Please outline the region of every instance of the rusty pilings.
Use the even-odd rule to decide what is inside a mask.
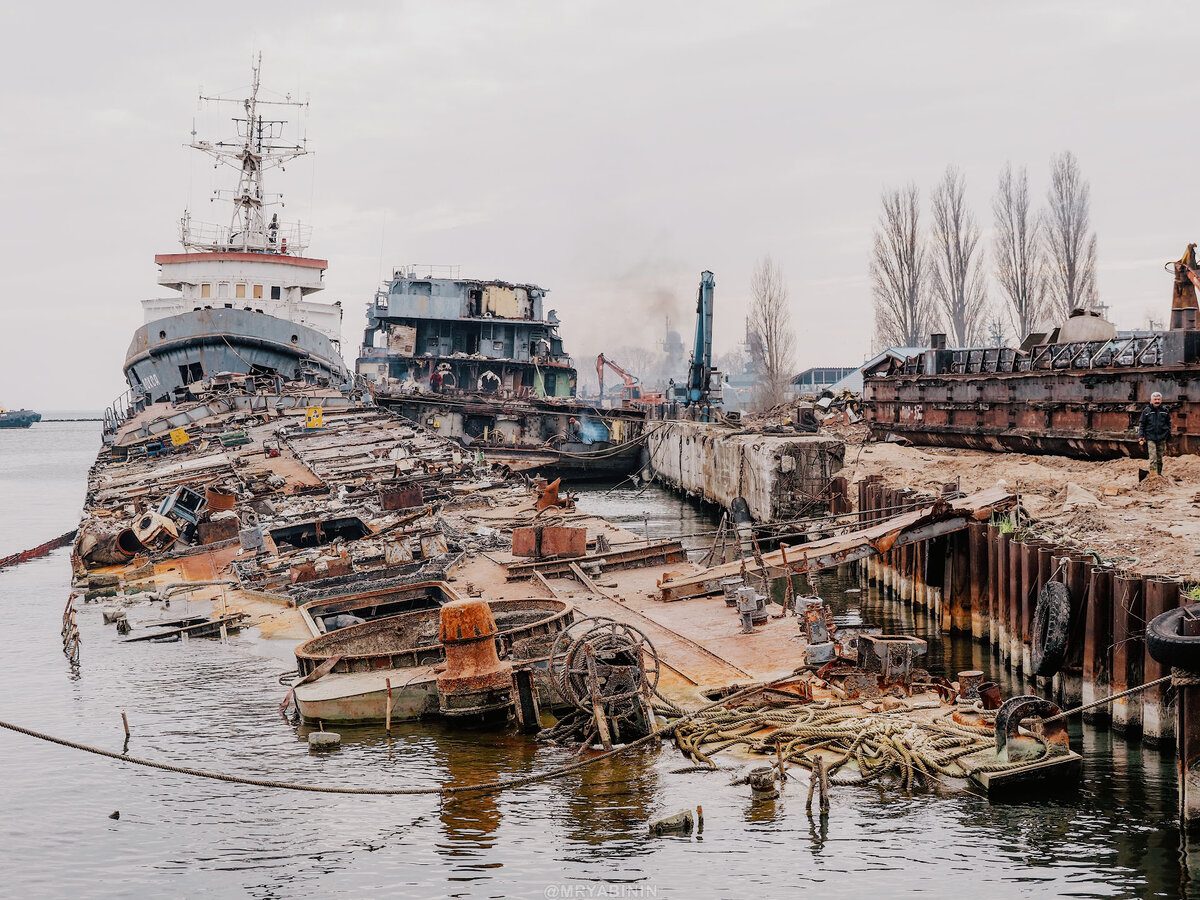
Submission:
[[[958,633],[971,633],[971,565],[968,535],[961,531],[950,534],[948,544],[949,570],[947,578],[948,610],[950,621],[950,631]]]
[[[866,521],[870,524],[874,523],[877,517],[879,486],[877,476],[869,476],[863,488]],[[866,559],[867,567],[867,578],[868,584],[878,587],[880,580],[880,560],[878,554],[873,554]]]
[[[1111,677],[1112,613],[1113,570],[1092,564],[1088,569],[1088,597],[1086,606],[1082,690],[1083,704],[1089,704],[1110,694]],[[1093,709],[1084,711],[1083,716],[1085,722],[1098,723],[1106,722],[1112,717],[1108,704]]]
[[[1113,692],[1117,693],[1142,684],[1145,653],[1144,642],[1144,601],[1142,579],[1135,573],[1121,573],[1114,579],[1112,671],[1111,680]],[[1112,728],[1121,733],[1134,733],[1141,729],[1141,695],[1114,700],[1112,712]]]
[[[1082,672],[1086,626],[1086,610],[1088,591],[1089,556],[1074,551],[1059,559],[1063,567],[1061,579],[1067,586],[1070,599],[1070,611],[1068,641],[1060,676],[1062,703],[1063,707],[1079,705],[1082,701]]]
[[[1185,679],[1178,686],[1176,717],[1178,783],[1180,820],[1184,823],[1200,822],[1200,685],[1195,684],[1196,676],[1190,672],[1181,672]],[[1193,637],[1200,636],[1200,619],[1184,617],[1181,624],[1182,634]]]
[[[1033,599],[1037,588],[1039,543],[1033,539],[1028,539],[1021,542],[1019,556],[1019,628],[1013,636],[1013,654],[1014,666],[1024,674],[1029,674],[1031,667],[1031,636],[1033,605]]]
[[[889,550],[879,555],[880,559],[880,582],[882,591],[886,599],[891,599],[891,551]],[[880,505],[879,516],[881,520],[891,514],[892,490],[885,484],[881,484],[879,498]]]
[[[913,582],[912,578],[913,552],[914,548],[912,544],[906,544],[899,548],[898,555],[899,562],[898,569],[899,600],[911,606],[913,598]],[[904,504],[907,507],[912,505],[910,501]]]
[[[928,555],[928,541],[921,541],[914,544],[913,579],[913,602],[914,608],[926,608],[928,601],[925,577],[925,568]]]
[[[1008,665],[1011,670],[1020,671],[1021,665],[1022,603],[1022,573],[1024,549],[1024,543],[1022,538],[1014,533],[1010,535],[1009,550],[1009,607],[1008,630]]]
[[[1046,583],[1052,580],[1062,580],[1056,577],[1055,557],[1059,554],[1059,548],[1044,542],[1039,542],[1037,552],[1037,574],[1033,591],[1030,612],[1030,629],[1029,648],[1032,655],[1032,625],[1036,618],[1034,614],[1037,600]]]
[[[1156,685],[1145,690],[1142,695],[1142,715],[1143,741],[1153,746],[1169,745],[1174,737],[1174,720],[1165,685]],[[1171,578],[1159,576],[1146,576],[1143,582],[1144,610],[1144,621],[1149,622],[1159,615],[1179,606],[1179,583]],[[1144,682],[1150,682],[1169,674],[1169,668],[1156,661],[1146,652],[1144,658]]]
[[[974,520],[968,523],[969,575],[970,631],[974,640],[983,640],[988,632],[988,606],[987,601],[989,586],[988,526],[986,522]]]
[[[1010,552],[1011,534],[1002,530],[997,535],[997,552],[996,575],[997,603],[996,630],[994,640],[1001,661],[1007,664],[1010,657],[1009,632],[1009,617]]]
[[[998,618],[998,599],[999,587],[998,582],[1000,529],[998,523],[990,522],[986,524],[986,548],[988,571],[988,577],[986,595],[986,624],[983,636],[991,648],[996,647],[999,623]]]

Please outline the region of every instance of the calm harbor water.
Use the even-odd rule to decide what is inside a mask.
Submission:
[[[455,799],[310,795],[199,780],[97,758],[0,729],[0,896],[78,896],[731,897],[780,896],[801,887],[828,897],[1178,896],[1187,891],[1175,813],[1174,759],[1074,724],[1072,745],[1086,756],[1078,794],[998,805],[957,790],[906,796],[876,787],[835,789],[827,826],[804,814],[806,780],[795,777],[777,802],[755,802],[725,774],[671,774],[685,764],[672,748],[604,762],[565,778],[490,796]],[[252,637],[173,644],[119,644],[96,604],[81,607],[82,665],[74,672],[61,653],[60,616],[71,586],[67,551],[0,573],[0,719],[118,751],[124,742],[120,714],[127,711],[133,734],[128,753],[189,766],[297,782],[365,786],[411,786],[474,781],[552,768],[569,755],[514,735],[459,734],[433,726],[401,727],[389,742],[380,728],[346,730],[341,751],[314,756],[276,709],[285,691],[276,681],[285,665],[261,651]],[[76,525],[88,470],[98,448],[98,423],[43,423],[28,431],[0,431],[0,555],[40,543]],[[930,639],[929,668],[942,675],[973,667],[1001,675],[982,646],[939,638],[929,618],[884,605],[870,593],[845,593],[852,582],[830,574],[818,586],[839,612]],[[587,489],[579,504],[656,538],[709,531],[714,523],[708,512],[655,488]],[[649,839],[645,827],[650,818],[699,804],[705,808],[703,835]]]

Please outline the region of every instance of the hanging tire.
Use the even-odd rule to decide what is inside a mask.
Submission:
[[[1200,636],[1188,636],[1180,633],[1182,621],[1186,615],[1200,616],[1200,603],[1195,603],[1183,608],[1169,610],[1154,618],[1147,626],[1147,650],[1154,660],[1164,665],[1180,668],[1194,672],[1200,672]]]
[[[1032,630],[1031,664],[1032,674],[1039,676],[1050,676],[1060,672],[1065,656],[1069,632],[1070,608],[1070,596],[1066,585],[1060,582],[1048,582],[1042,589],[1037,599]]]

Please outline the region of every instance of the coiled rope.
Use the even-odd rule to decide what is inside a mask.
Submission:
[[[910,793],[919,777],[929,780],[936,774],[960,778],[979,771],[1001,771],[1028,765],[1034,759],[969,765],[962,762],[966,757],[996,748],[991,730],[944,721],[920,722],[890,714],[869,714],[839,708],[852,703],[807,704],[782,707],[746,706],[704,714],[676,728],[675,737],[680,750],[698,766],[717,767],[711,756],[740,743],[753,752],[776,755],[778,765],[793,762],[811,768],[814,762],[805,755],[821,748],[841,754],[826,766],[830,777],[848,763],[855,762],[860,775],[834,783],[848,785],[865,784],[891,772],[899,776],[904,790]],[[1050,751],[1042,739],[1039,760]]]

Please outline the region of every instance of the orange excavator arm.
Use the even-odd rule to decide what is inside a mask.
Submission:
[[[604,354],[600,353],[597,358],[596,363],[601,399],[603,395],[604,373],[605,366],[611,369],[623,379],[625,389],[626,399],[632,399],[634,394],[634,387],[637,383],[638,379],[619,365],[606,358]]]

